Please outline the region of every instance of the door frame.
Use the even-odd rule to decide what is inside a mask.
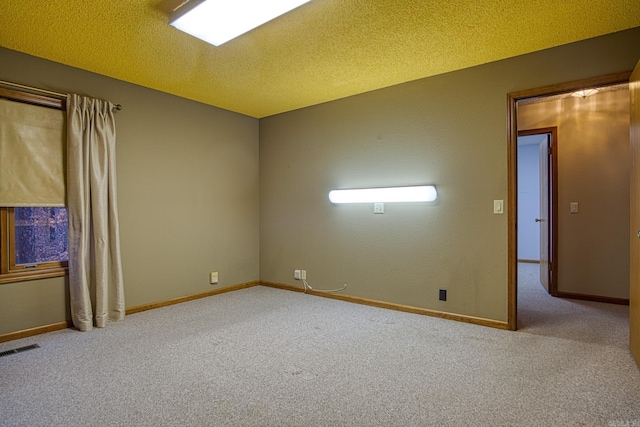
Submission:
[[[548,155],[548,174],[546,178],[547,193],[549,197],[547,202],[548,210],[546,217],[549,222],[547,240],[547,252],[549,256],[548,261],[551,268],[547,271],[548,279],[548,293],[554,296],[558,295],[557,287],[558,267],[558,165],[557,157],[558,149],[558,135],[557,126],[552,127],[521,130],[517,132],[517,136],[540,135],[549,135],[550,140],[548,144],[550,151]],[[516,141],[516,151],[517,149],[517,139]],[[540,241],[541,246],[544,242]]]
[[[594,87],[611,85],[628,82],[632,71],[622,72],[536,88],[513,92],[507,94],[507,135],[508,143],[507,147],[508,191],[508,203],[507,207],[508,219],[508,307],[507,326],[509,330],[517,330],[517,132],[517,102],[523,99],[555,95]]]
[[[638,193],[640,189],[640,85],[640,62],[639,60],[630,78],[630,137],[631,161],[630,240],[630,262],[629,329],[629,346],[638,368],[640,366],[640,267],[637,262],[639,255],[639,244],[636,238],[636,233],[640,233],[638,221],[640,214],[640,197]]]

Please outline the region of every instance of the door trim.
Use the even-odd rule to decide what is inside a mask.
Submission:
[[[640,200],[639,196],[640,188],[640,61],[638,61],[630,78],[629,86],[630,100],[630,144],[631,174],[630,227],[630,278],[629,282],[630,288],[629,297],[630,301],[629,312],[629,347],[638,367],[640,367],[640,267],[637,260],[640,256],[640,246],[636,237],[640,237],[637,233],[640,226],[638,220],[640,216]]]
[[[508,312],[507,320],[509,330],[517,330],[517,121],[517,101],[530,98],[560,94],[597,86],[604,86],[628,82],[631,75],[631,71],[611,74],[542,87],[507,93],[507,135],[508,143],[507,147],[508,191],[508,203],[507,207],[508,219]]]

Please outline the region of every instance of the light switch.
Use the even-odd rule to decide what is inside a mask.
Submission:
[[[380,202],[376,202],[375,204],[374,202],[374,213],[377,214],[384,214],[384,203]]]
[[[578,213],[579,211],[579,206],[578,202],[571,202],[570,205],[570,213]]]
[[[504,212],[504,201],[502,200],[494,200],[494,214],[503,214]]]

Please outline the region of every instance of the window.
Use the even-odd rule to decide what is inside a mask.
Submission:
[[[68,225],[66,208],[46,207],[28,207],[24,208],[13,208],[9,214],[10,240],[14,257],[12,267],[30,268],[34,264],[68,261],[67,239],[67,231]]]
[[[61,206],[64,202],[64,116],[65,104],[63,100],[8,89],[0,88],[1,107],[0,114],[0,155],[1,159],[0,184],[0,283],[13,282],[66,275],[67,270],[68,251],[67,242],[67,209]],[[55,193],[56,200],[50,201],[50,196]],[[63,176],[56,182],[55,175]],[[48,206],[37,206],[44,201]],[[38,173],[44,177],[39,182]],[[21,181],[14,185],[13,180]],[[30,109],[36,108],[32,114]]]
[[[58,207],[16,207],[14,208],[0,208],[0,217],[2,221],[2,226],[0,232],[3,237],[2,246],[2,253],[3,257],[0,280],[5,281],[29,280],[36,278],[58,276],[64,274],[68,261],[67,233],[68,225],[66,208]]]

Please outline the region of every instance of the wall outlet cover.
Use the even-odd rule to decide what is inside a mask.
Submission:
[[[210,284],[217,284],[219,280],[218,276],[218,272],[211,272],[210,275]]]

